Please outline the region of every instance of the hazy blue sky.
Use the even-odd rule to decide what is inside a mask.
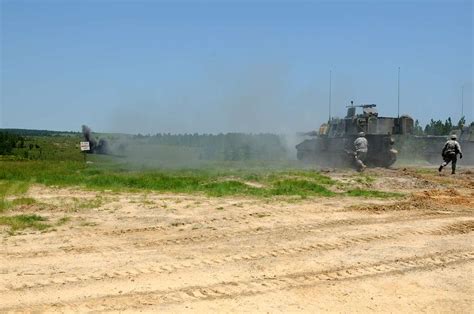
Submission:
[[[290,132],[316,129],[328,117],[328,99],[329,71],[332,70],[332,91],[333,115],[343,116],[349,101],[378,104],[381,116],[397,115],[397,67],[401,67],[401,111],[425,123],[431,118],[444,119],[451,115],[457,122],[461,112],[461,88],[464,84],[464,111],[469,121],[474,119],[472,90],[473,82],[473,1],[350,1],[346,2],[298,1],[91,1],[1,1],[1,102],[0,127],[70,130],[80,130],[81,124],[89,124],[95,131],[111,131],[151,133],[162,132]]]

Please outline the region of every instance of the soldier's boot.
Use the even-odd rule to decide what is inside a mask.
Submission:
[[[455,158],[452,162],[452,173],[450,174],[455,174],[456,170],[456,167],[457,161]]]
[[[360,172],[364,171],[364,170],[366,167],[363,162],[359,159],[356,158],[355,162],[356,164],[357,171]]]
[[[447,161],[445,160],[440,166],[438,169],[439,172],[441,172],[444,167],[448,165],[449,161]]]

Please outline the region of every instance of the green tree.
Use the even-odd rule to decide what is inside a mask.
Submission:
[[[466,125],[466,121],[465,116],[462,116],[457,124],[457,128],[462,130],[462,128]]]
[[[452,131],[453,127],[452,121],[449,117],[444,123],[440,120],[434,121],[436,120],[431,119],[429,124],[426,125],[425,130],[425,134],[430,135],[434,135],[438,136],[443,135],[447,135]]]
[[[420,124],[418,119],[417,121],[416,119],[414,127],[414,135],[423,135],[423,129]]]

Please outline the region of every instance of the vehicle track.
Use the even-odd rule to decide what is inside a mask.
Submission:
[[[393,217],[378,219],[369,218],[355,219],[345,219],[326,221],[307,224],[301,224],[273,227],[260,227],[232,232],[211,234],[207,233],[194,236],[188,236],[176,238],[137,242],[132,245],[136,248],[144,248],[168,245],[184,245],[203,242],[247,237],[294,232],[298,234],[320,232],[325,231],[321,229],[327,229],[340,227],[357,226],[363,226],[381,224],[388,224],[400,222],[419,220],[431,220],[461,217],[466,215],[453,214],[455,215],[443,216],[438,215],[428,216],[420,216],[414,219],[416,217]],[[466,217],[472,217],[471,214]]]
[[[295,231],[301,233],[310,233],[317,232],[321,229],[338,227],[374,225],[377,224],[388,224],[397,222],[421,220],[432,220],[449,218],[464,217],[468,218],[473,217],[471,213],[460,212],[440,213],[418,213],[413,215],[403,216],[395,216],[384,218],[339,219],[321,222],[306,224],[302,224],[286,225],[274,227],[260,227],[224,233],[211,233],[206,229],[207,233],[194,236],[187,236],[175,238],[150,241],[143,242],[143,241],[132,243],[132,246],[136,248],[144,248],[168,245],[184,245],[216,240],[223,240],[231,238],[264,235],[275,233]],[[62,246],[56,250],[13,253],[1,252],[0,255],[4,255],[8,258],[19,258],[42,257],[63,252],[67,254],[71,253],[86,254],[90,253],[121,252],[128,251],[122,247],[128,243],[122,245],[106,246]],[[95,233],[87,234],[87,238],[98,235]]]
[[[361,226],[421,220],[432,220],[463,217],[470,218],[473,214],[459,213],[448,213],[442,214],[420,213],[415,215],[401,216],[394,216],[383,218],[375,218],[339,219],[314,223],[287,225],[272,227],[260,227],[222,233],[219,232],[213,233],[208,232],[193,236],[185,236],[168,239],[162,239],[149,241],[137,241],[137,238],[131,243],[126,242],[119,245],[91,246],[81,246],[73,245],[60,247],[55,250],[45,250],[25,252],[1,252],[0,256],[3,255],[8,259],[44,257],[52,255],[76,253],[77,254],[97,254],[128,252],[130,250],[125,246],[130,245],[136,249],[146,250],[156,247],[162,247],[170,245],[186,245],[211,241],[228,240],[228,239],[275,234],[293,232],[300,233],[311,233],[323,231],[323,229],[352,226]]]
[[[78,301],[46,304],[23,308],[29,311],[46,311],[50,310],[71,311],[81,311],[93,309],[97,311],[135,309],[144,308],[151,305],[178,303],[241,297],[256,295],[276,291],[286,290],[316,285],[327,282],[351,280],[360,280],[365,278],[398,274],[416,271],[425,271],[454,264],[472,262],[474,258],[474,251],[459,251],[451,250],[437,253],[365,264],[335,268],[314,272],[297,272],[270,277],[262,276],[258,278],[244,281],[230,281],[204,286],[192,286],[170,290],[159,290],[139,292],[132,292],[120,295],[114,294]],[[17,311],[22,309],[0,308],[3,311],[13,310]]]
[[[345,249],[353,246],[377,241],[392,240],[408,236],[433,235],[440,236],[458,234],[465,234],[467,229],[471,233],[474,229],[474,220],[458,222],[435,228],[426,228],[414,230],[410,230],[382,235],[365,235],[353,237],[342,237],[338,242],[316,242],[301,246],[283,247],[251,254],[237,254],[233,256],[209,259],[205,259],[167,264],[154,263],[143,267],[135,267],[127,269],[116,269],[108,271],[97,271],[79,275],[72,275],[60,277],[61,273],[53,272],[47,274],[50,278],[54,276],[54,279],[44,279],[37,281],[28,280],[27,282],[6,286],[4,290],[20,290],[47,287],[45,286],[72,284],[83,284],[90,281],[95,281],[107,279],[115,279],[132,278],[144,275],[150,275],[164,273],[170,273],[185,269],[224,265],[231,262],[253,261],[268,258],[295,255],[303,253],[316,252]],[[28,272],[27,276],[36,275],[46,275],[44,271],[40,273]],[[21,277],[23,275],[17,272],[17,276]]]
[[[106,231],[101,234],[106,235],[120,235],[118,236],[128,235],[131,233],[137,233],[155,231],[165,231],[174,229],[185,226],[198,224],[203,225],[212,225],[216,223],[226,222],[243,223],[253,218],[261,218],[268,217],[274,215],[268,211],[259,211],[257,212],[253,212],[241,215],[231,216],[217,217],[209,219],[201,220],[178,220],[167,225],[152,226],[139,228],[132,228],[122,229],[118,230]]]

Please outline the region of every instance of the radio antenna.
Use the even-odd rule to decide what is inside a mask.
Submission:
[[[398,67],[398,93],[397,110],[397,116],[399,119],[400,115],[400,86],[400,67]]]
[[[329,84],[329,122],[331,119],[331,100],[332,84],[332,72],[330,69]]]

